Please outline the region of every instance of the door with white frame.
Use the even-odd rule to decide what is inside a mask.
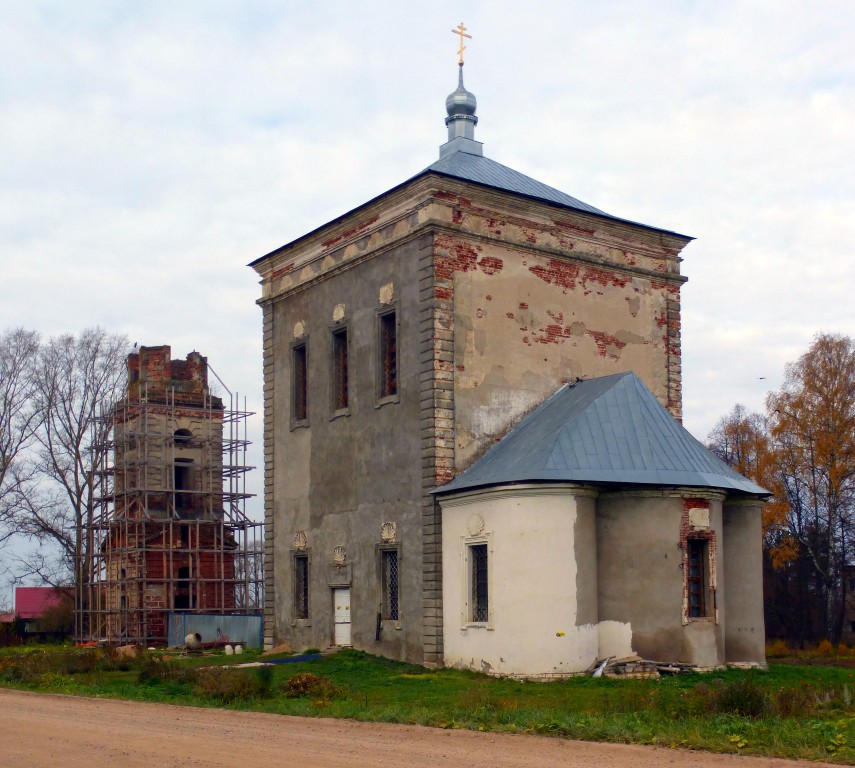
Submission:
[[[351,646],[351,621],[350,588],[333,588],[334,628],[334,644],[337,646]]]

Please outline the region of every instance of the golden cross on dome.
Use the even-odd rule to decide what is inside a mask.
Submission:
[[[465,49],[464,42],[464,38],[472,39],[471,35],[466,33],[465,26],[462,21],[457,28],[450,30],[455,34],[460,36],[460,46],[458,52],[458,63],[462,66],[464,62],[463,59],[463,54]]]

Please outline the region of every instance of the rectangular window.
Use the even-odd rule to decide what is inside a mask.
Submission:
[[[192,506],[192,494],[181,492],[192,490],[191,483],[192,483],[191,468],[192,460],[180,458],[175,460],[173,472],[174,488],[175,492],[174,497],[174,504],[176,512],[180,514],[183,511]]]
[[[396,311],[389,311],[379,316],[380,388],[379,394],[380,398],[392,396],[397,394],[397,380],[398,376],[397,365],[397,334]]]
[[[469,546],[470,566],[470,585],[471,589],[470,602],[471,612],[470,621],[480,623],[487,622],[489,614],[488,599],[488,553],[487,544],[478,544]]]
[[[333,374],[332,378],[333,392],[333,404],[334,410],[340,410],[347,409],[349,404],[348,387],[348,335],[346,327],[334,331],[332,335],[332,362]]]
[[[309,615],[309,560],[308,555],[295,555],[294,560],[294,592],[295,619],[308,619]]]
[[[381,550],[382,592],[382,607],[381,612],[383,620],[399,620],[399,581],[398,550]]]
[[[308,417],[307,361],[307,351],[305,343],[293,346],[292,362],[293,390],[292,417],[296,421],[305,421]]]
[[[687,544],[688,566],[688,617],[693,618],[704,617],[708,615],[706,597],[708,581],[707,569],[708,555],[708,541],[701,539],[688,539]]]

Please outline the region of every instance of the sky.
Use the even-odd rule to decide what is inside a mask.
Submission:
[[[49,336],[99,325],[144,345],[170,344],[175,358],[197,349],[250,410],[251,463],[261,466],[261,291],[249,262],[387,190],[434,162],[446,137],[444,99],[457,85],[455,25],[467,25],[466,85],[478,98],[478,138],[487,156],[616,216],[697,237],[683,252],[682,326],[684,425],[701,440],[736,402],[761,411],[766,392],[780,387],[785,370],[821,331],[855,336],[855,131],[855,4],[838,0],[809,3],[795,0],[622,0],[359,2],[237,0],[164,2],[0,0],[0,329],[23,325]],[[260,517],[261,501],[254,499],[249,513]],[[250,486],[260,492],[260,468]]]

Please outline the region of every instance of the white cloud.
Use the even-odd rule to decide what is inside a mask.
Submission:
[[[850,37],[855,8],[841,0],[810,6],[791,0],[773,3],[744,0],[639,2],[441,2],[417,6],[380,0],[362,3],[92,2],[64,6],[46,2],[6,3],[0,13],[0,257],[3,288],[0,327],[23,324],[50,334],[100,324],[146,344],[171,343],[177,356],[198,348],[231,388],[247,394],[251,409],[261,409],[260,309],[255,275],[246,263],[395,185],[432,162],[444,138],[444,98],[457,82],[451,28],[463,19],[475,37],[467,43],[466,83],[479,99],[478,135],[488,155],[616,215],[698,237],[686,250],[683,328],[685,424],[701,438],[736,400],[760,409],[765,391],[779,384],[785,362],[798,356],[821,329],[855,334],[850,298],[855,290],[855,268],[847,250],[854,237],[855,76]],[[262,463],[258,445],[251,462]]]

